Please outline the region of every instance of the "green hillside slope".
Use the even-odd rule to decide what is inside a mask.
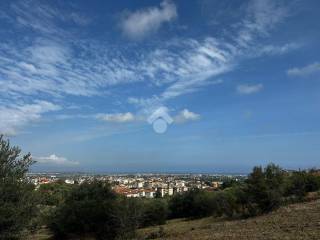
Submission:
[[[289,205],[267,215],[257,217],[244,220],[235,220],[231,221],[208,218],[190,221],[184,220],[172,220],[162,227],[152,227],[139,230],[139,239],[211,239],[220,240],[224,239],[245,240],[256,240],[277,239],[281,240],[290,239],[312,239],[316,240],[320,239],[320,200],[316,201]]]

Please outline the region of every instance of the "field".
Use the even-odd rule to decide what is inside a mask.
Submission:
[[[159,226],[139,230],[139,235],[138,239],[166,239],[170,240],[187,239],[194,240],[198,239],[233,240],[265,240],[269,239],[290,240],[306,239],[311,240],[320,240],[320,200],[317,201],[295,204],[283,207],[276,211],[266,215],[244,220],[235,220],[231,221],[211,218],[207,218],[189,221],[187,220],[172,220],[163,225],[161,230]]]

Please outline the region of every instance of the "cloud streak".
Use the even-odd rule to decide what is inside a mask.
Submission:
[[[181,111],[174,117],[174,122],[177,123],[184,123],[190,121],[195,121],[200,119],[200,115],[196,113],[192,112],[187,109],[185,109]]]
[[[57,111],[61,107],[50,102],[44,101],[36,101],[31,104],[16,104],[5,106],[0,106],[0,133],[7,135],[16,135],[20,129],[33,122],[37,121],[41,119],[42,114],[53,111]]]
[[[132,39],[140,39],[148,35],[153,32],[156,32],[164,23],[169,22],[173,20],[177,17],[177,13],[175,4],[173,2],[164,0],[160,5],[160,7],[151,7],[139,10],[135,12],[129,13],[125,14],[127,15],[122,19],[121,26],[123,33],[127,36]]]
[[[105,114],[99,114],[95,117],[98,119],[103,121],[110,122],[123,123],[132,122],[136,120],[137,120],[135,116],[130,112],[125,112],[127,113],[123,113]]]
[[[306,66],[299,68],[298,67],[287,70],[287,75],[294,77],[304,77],[309,76],[316,73],[320,73],[320,64],[319,62],[315,62],[315,63],[310,64]]]
[[[128,123],[140,121],[147,121],[150,116],[153,115],[160,117],[164,115],[168,115],[170,116],[169,110],[165,107],[160,107],[153,112],[149,112],[144,114],[134,114],[130,112],[120,113],[101,113],[90,117],[93,117],[105,122],[124,123]],[[178,123],[183,123],[191,121],[195,121],[200,119],[200,115],[191,111],[187,109],[183,109],[183,110],[176,113],[173,117],[174,122],[180,124]]]
[[[254,84],[250,85],[248,84],[244,84],[238,85],[236,89],[239,94],[247,95],[256,93],[260,92],[263,88],[263,84],[259,83],[261,84]]]
[[[52,155],[39,157],[34,156],[32,157],[37,163],[46,164],[63,165],[67,166],[68,165],[70,166],[75,165],[79,165],[79,162],[75,161],[71,161],[64,157],[60,157],[54,154],[50,154]]]

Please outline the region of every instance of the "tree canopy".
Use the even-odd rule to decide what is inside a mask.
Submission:
[[[0,239],[15,239],[20,237],[23,230],[27,227],[31,217],[35,214],[35,203],[33,193],[33,186],[26,181],[25,175],[33,161],[32,161],[30,153],[22,156],[20,148],[10,145],[10,142],[1,135],[0,138]]]

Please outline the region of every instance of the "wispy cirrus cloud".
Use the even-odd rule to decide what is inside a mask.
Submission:
[[[260,55],[280,55],[285,54],[289,52],[297,49],[301,47],[303,45],[300,43],[286,43],[286,44],[278,46],[272,45],[267,45],[260,47],[257,49],[255,54]]]
[[[261,36],[267,36],[274,27],[285,19],[289,14],[290,5],[286,4],[282,1],[264,0],[254,0],[250,1],[246,10],[246,15],[241,22],[234,24],[239,29],[237,33],[234,37],[238,47],[245,48],[252,48],[253,41],[255,41],[257,37]]]
[[[287,75],[291,76],[302,77],[308,76],[316,73],[320,73],[320,64],[319,62],[315,62],[313,63],[303,67],[298,67],[292,68],[287,70]]]
[[[45,164],[64,165],[77,165],[80,163],[76,161],[71,161],[64,157],[58,156],[56,154],[52,154],[48,156],[38,156],[40,157],[35,156],[31,157],[38,163]]]
[[[118,85],[136,82],[150,82],[152,87],[165,86],[165,90],[156,97],[161,101],[173,98],[196,91],[208,84],[218,84],[223,81],[212,78],[233,70],[239,63],[239,59],[250,54],[249,47],[254,44],[255,38],[267,33],[270,28],[286,16],[285,11],[276,9],[273,2],[265,9],[260,9],[266,5],[253,2],[248,9],[248,15],[235,32],[228,32],[231,39],[239,39],[239,35],[244,34],[244,30],[250,37],[241,37],[243,45],[236,41],[227,42],[218,38],[208,37],[201,39],[181,39],[170,41],[161,47],[157,45],[154,49],[140,50],[137,54],[133,48],[130,59],[126,57],[127,51],[118,46],[116,51],[112,46],[100,42],[80,41],[76,42],[62,41],[55,39],[37,38],[33,41],[22,44],[8,43],[0,47],[1,56],[0,61],[1,66],[0,75],[3,79],[0,84],[3,94],[9,93],[30,94],[41,92],[48,93],[52,95],[66,95],[89,96],[103,94],[108,88]],[[44,13],[40,7],[41,16],[45,17],[46,21],[53,21],[52,12]],[[274,48],[268,47],[262,54],[272,54]],[[277,12],[271,19],[266,18],[266,13]],[[252,53],[257,49],[252,46]],[[282,49],[288,49],[285,45]],[[169,5],[173,3],[165,2]]]
[[[160,3],[160,7],[152,7],[141,9],[137,11],[133,12],[127,12],[123,18],[120,24],[122,30],[125,35],[133,39],[140,39],[151,33],[156,31],[160,28],[163,23],[169,22],[173,20],[177,17],[177,13],[175,4],[173,2],[166,0]]]
[[[106,96],[115,87],[141,82],[146,83],[150,90],[149,95],[136,97],[132,94],[128,99],[128,103],[138,106],[138,111],[150,112],[150,108],[155,108],[163,105],[170,100],[197,91],[210,84],[219,84],[223,83],[220,76],[235,69],[244,58],[257,57],[257,48],[265,50],[258,51],[260,55],[273,55],[280,52],[284,53],[295,48],[290,45],[262,47],[257,40],[265,36],[288,15],[283,5],[274,1],[261,1],[257,0],[250,2],[243,20],[237,23],[230,29],[226,31],[226,35],[222,38],[210,36],[170,39],[164,44],[137,49],[135,45],[121,46],[102,41],[94,41],[90,39],[78,39],[76,35],[59,27],[59,22],[71,21],[75,24],[81,25],[74,16],[70,21],[71,15],[57,9],[42,2],[32,7],[32,1],[21,1],[10,5],[11,12],[6,13],[5,21],[9,21],[16,27],[35,31],[35,34],[28,38],[4,41],[0,46],[0,94],[5,101],[1,107],[7,109],[14,109],[20,105],[11,106],[7,103],[23,99],[25,105],[32,105],[35,97],[41,99],[44,95],[52,99],[62,99],[70,95],[83,97],[94,96]],[[127,22],[126,29],[134,36],[143,36],[160,27],[163,23],[172,21],[178,14],[173,2],[164,1],[160,6],[136,11],[128,14],[126,18],[122,19],[122,25],[130,18],[139,19],[133,22],[137,27],[137,31]],[[115,121],[114,116],[109,115],[106,119]],[[19,128],[27,123],[13,125]]]
[[[6,106],[0,105],[0,133],[7,135],[16,135],[22,128],[31,123],[37,121],[41,119],[42,114],[53,111],[56,111],[60,109],[60,106],[57,105],[50,102],[44,101],[35,101],[34,103],[28,104],[18,104],[20,103],[13,104],[9,104]]]
[[[259,92],[263,89],[263,84],[259,83],[260,84],[242,84],[238,85],[236,89],[239,94],[241,94],[245,95],[252,94]]]
[[[68,6],[62,9],[49,2],[45,3],[33,0],[28,0],[26,1],[19,1],[11,2],[9,7],[10,11],[6,12],[7,20],[17,23],[13,26],[30,28],[34,31],[43,35],[48,35],[52,36],[52,34],[60,36],[70,36],[69,32],[59,27],[59,23],[65,23],[72,24],[78,26],[83,26],[87,25],[91,22],[88,17],[76,11],[68,10]]]
[[[122,123],[131,122],[136,120],[136,117],[130,112],[125,112],[127,113],[122,113],[104,114],[97,114],[96,117],[97,119],[108,122],[115,122]]]
[[[123,123],[128,123],[138,121],[147,121],[147,118],[151,116],[144,114],[134,114],[130,112],[126,112],[124,113],[101,113],[96,115],[92,115],[92,117],[94,117],[100,120],[108,122]],[[183,123],[191,121],[195,121],[200,119],[200,114],[195,113],[187,109],[183,109],[182,111],[177,112],[173,115],[173,119],[175,123]],[[168,108],[164,107],[161,107],[156,110],[158,111],[156,115],[159,117],[162,117],[162,115],[170,115],[173,113],[168,113],[170,112]]]
[[[226,33],[228,41],[218,38],[208,37],[203,40],[190,39],[181,41],[176,45],[171,45],[175,47],[174,51],[169,48],[161,51],[157,51],[151,62],[157,61],[155,71],[152,67],[150,71],[150,76],[158,76],[154,73],[161,68],[165,80],[171,79],[166,88],[161,94],[147,98],[129,98],[129,102],[142,106],[148,107],[155,104],[158,105],[166,101],[179,96],[200,90],[204,86],[211,83],[216,84],[222,83],[222,80],[216,79],[221,75],[234,70],[240,64],[243,59],[257,57],[263,55],[275,55],[283,54],[293,49],[297,49],[299,45],[295,43],[288,43],[282,46],[267,45],[267,46],[260,45],[258,40],[268,35],[273,28],[284,20],[288,15],[288,10],[289,6],[284,6],[281,2],[256,0],[249,2],[245,16],[242,21],[234,24],[233,29]],[[264,87],[258,84],[254,87],[246,86],[240,87],[239,91],[249,93],[260,91]]]

